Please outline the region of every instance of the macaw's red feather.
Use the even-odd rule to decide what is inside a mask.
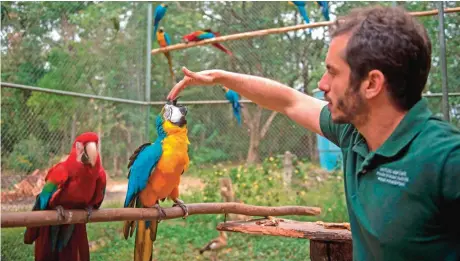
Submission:
[[[52,237],[52,230],[48,227],[42,227],[38,228],[40,236],[35,241],[35,261],[58,261],[65,260],[86,261],[90,261],[89,247],[86,228],[86,224],[74,224],[73,232],[66,246],[59,250],[50,251],[51,247]],[[63,225],[60,227],[69,227],[69,225]]]
[[[219,37],[220,35],[220,33],[219,32],[215,32],[209,29],[202,31],[196,31],[191,33],[184,36],[183,37],[184,40],[189,42],[194,41],[201,41],[200,36],[202,36],[205,34],[214,35],[215,37]],[[233,55],[231,51],[224,47],[222,44],[218,43],[213,43],[212,45],[217,48],[231,56]],[[211,38],[206,38],[209,39]]]
[[[46,183],[42,191],[37,197],[33,210],[54,209],[59,206],[65,209],[76,209],[99,208],[104,198],[106,183],[106,175],[98,154],[94,167],[77,160],[77,155],[76,142],[81,142],[84,147],[89,142],[94,142],[98,145],[98,136],[94,133],[84,133],[77,138],[73,145],[70,153],[67,159],[63,162],[57,164],[50,169],[45,179]],[[70,225],[46,226],[40,227],[26,228],[24,239],[24,244],[31,244],[35,241],[35,260],[40,261],[49,260],[53,261],[70,260],[84,261],[89,260],[89,249],[86,228],[86,224],[74,224]]]

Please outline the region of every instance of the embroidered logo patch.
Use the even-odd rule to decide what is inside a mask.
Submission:
[[[407,172],[406,171],[398,170],[387,168],[381,168],[377,170],[377,172],[378,180],[382,182],[387,183],[393,185],[401,186],[402,187],[406,185],[409,180],[407,176]]]

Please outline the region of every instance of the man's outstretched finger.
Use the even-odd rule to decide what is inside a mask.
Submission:
[[[192,82],[210,83],[212,83],[213,80],[212,77],[194,72],[191,71],[185,67],[183,67],[183,71],[185,76],[187,76],[195,81]]]
[[[169,93],[167,97],[167,100],[174,100],[178,94],[179,94],[181,90],[185,88],[184,79],[183,79],[174,86]]]

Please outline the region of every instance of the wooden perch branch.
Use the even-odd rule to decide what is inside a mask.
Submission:
[[[341,227],[343,226],[336,227],[334,226],[330,228],[326,225],[331,223],[317,222],[301,222],[292,220],[272,218],[275,222],[266,222],[271,220],[269,219],[260,219],[245,221],[234,221],[218,224],[216,229],[220,231],[237,232],[246,234],[278,236],[296,238],[303,238],[313,240],[319,240],[332,242],[351,241],[351,232],[347,229]],[[267,223],[269,225],[262,225]]]
[[[154,49],[151,52],[152,55],[156,55],[155,54],[190,48],[197,46],[206,45],[215,43],[220,42],[224,42],[234,40],[248,39],[260,36],[264,36],[272,34],[279,34],[302,29],[313,28],[332,25],[335,21],[328,21],[326,22],[319,22],[307,24],[299,24],[299,25],[276,28],[266,29],[223,36],[196,42],[183,43],[172,45],[166,47]],[[422,16],[432,16],[438,14],[438,10],[429,10],[431,11],[410,12],[410,14],[417,17]],[[456,7],[452,8],[446,8],[444,11],[445,13],[460,12],[460,7]]]
[[[238,203],[197,203],[195,204],[187,204],[189,215],[206,214],[221,214],[226,213],[241,214],[251,216],[274,216],[297,215],[313,216],[321,214],[321,209],[316,207],[291,206],[273,207],[266,207],[242,204]],[[84,210],[65,210],[65,220],[60,222],[57,217],[57,211],[51,210],[45,211],[13,212],[8,213],[3,212],[1,216],[1,227],[28,227],[52,225],[65,224],[86,223],[87,212]],[[108,222],[130,220],[150,220],[157,219],[158,215],[158,211],[153,208],[136,209],[134,208],[119,208],[117,209],[106,209],[94,210],[89,222]],[[167,217],[163,219],[179,218],[183,216],[183,210],[179,207],[164,208]]]

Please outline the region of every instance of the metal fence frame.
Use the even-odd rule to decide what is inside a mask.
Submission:
[[[283,33],[289,31],[318,27],[327,26],[333,22],[321,22],[291,26],[282,28],[274,28],[251,32],[222,36],[211,39],[189,44],[178,44],[162,48],[152,50],[152,36],[151,38],[153,8],[152,3],[149,3],[147,13],[147,47],[146,54],[147,60],[146,72],[145,101],[132,100],[102,96],[65,91],[55,90],[18,84],[4,82],[0,82],[2,88],[13,88],[51,93],[59,95],[63,95],[96,99],[115,102],[133,104],[147,106],[146,123],[146,137],[148,137],[149,129],[149,106],[156,106],[163,105],[164,102],[150,101],[151,87],[151,55],[167,51],[171,51],[189,48],[200,45],[211,44],[217,42],[221,42],[269,34]],[[448,93],[448,80],[446,58],[446,46],[445,41],[444,18],[445,13],[455,12],[459,12],[460,8],[454,8],[444,9],[444,4],[441,0],[438,4],[438,10],[433,10],[410,13],[415,16],[431,16],[438,15],[439,19],[439,32],[440,54],[442,81],[442,92],[438,93],[422,94],[426,97],[442,97],[442,110],[445,121],[450,121],[449,111],[450,111],[448,99],[452,96],[460,96],[460,92]],[[208,100],[206,101],[182,101],[183,104],[221,104],[229,102],[225,100]],[[252,103],[248,100],[241,100],[242,103]],[[393,7],[397,4],[393,1]]]

